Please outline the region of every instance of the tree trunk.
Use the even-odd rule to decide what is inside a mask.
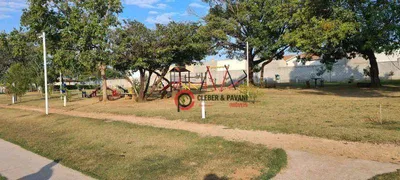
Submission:
[[[369,50],[365,52],[369,60],[371,68],[370,66],[370,70],[371,86],[372,87],[380,87],[381,85],[380,79],[379,76],[379,69],[376,57],[373,50]]]
[[[125,75],[124,77],[131,85],[133,90],[133,94],[134,92],[138,98],[139,96],[139,95],[134,88],[136,88],[133,86],[135,86],[133,81],[131,80],[129,76]]]
[[[153,84],[148,96],[147,97],[151,96],[156,89],[158,85],[163,79],[167,81],[169,84],[169,82],[165,77],[166,74],[168,73],[169,67],[167,67],[163,69],[161,74],[156,73],[158,72],[153,72],[158,75],[157,81]]]
[[[272,62],[272,60],[268,60],[268,61],[263,62],[261,67],[260,78],[260,86],[263,87],[265,86],[264,81],[264,70],[265,66],[271,62]]]
[[[145,83],[145,70],[143,69],[139,69],[140,77],[140,87],[138,100],[139,102],[143,102],[144,101],[144,97]]]
[[[107,94],[107,84],[106,69],[106,65],[101,64],[99,68],[100,68],[100,70],[102,81],[102,100],[103,102],[107,102],[108,101]]]
[[[249,84],[254,85],[255,85],[254,81],[253,72],[254,67],[253,62],[254,58],[255,57],[251,56],[250,55],[248,64],[249,72],[248,70],[249,75],[248,73],[249,79]]]
[[[148,90],[151,78],[152,74],[151,70],[150,72],[149,70],[149,75],[147,80],[146,87],[145,87],[143,99],[147,100],[146,99],[146,97],[145,96]]]

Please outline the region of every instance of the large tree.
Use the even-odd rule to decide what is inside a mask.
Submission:
[[[203,0],[210,4],[209,14],[204,18],[206,25],[205,33],[212,36],[217,50],[224,50],[230,58],[239,57],[237,58],[246,59],[246,42],[249,42],[249,72],[250,82],[253,83],[253,69],[257,66],[261,64],[263,73],[264,66],[271,62],[274,59],[280,59],[284,53],[290,46],[285,40],[284,35],[289,32],[292,28],[289,23],[293,13],[296,13],[297,1],[256,0]]]
[[[146,27],[145,25],[137,21],[131,21],[129,20],[124,22],[124,25],[120,28],[116,29],[115,36],[113,36],[113,50],[115,54],[116,63],[114,67],[118,70],[121,71],[127,75],[126,79],[131,82],[132,86],[134,86],[130,79],[130,73],[139,71],[140,75],[140,82],[139,93],[137,94],[139,102],[140,101],[144,100],[145,94],[145,77],[146,69],[150,69],[150,62],[155,60],[154,49],[153,51],[155,40],[154,32]]]
[[[43,64],[43,52],[41,47],[36,43],[30,40],[29,34],[21,30],[14,30],[9,33],[1,33],[0,36],[0,80],[3,73],[9,69],[11,65],[18,63],[22,66],[24,66],[23,70],[26,71],[20,73],[29,74],[30,83],[35,84],[35,87],[44,87]],[[46,64],[49,68],[48,74],[48,78],[49,82],[54,82],[56,77],[53,64],[51,63]],[[50,62],[52,58],[49,58]],[[30,86],[29,84],[26,86]]]
[[[375,53],[382,53],[391,54],[399,50],[400,46],[400,2],[395,0],[345,0],[341,1],[325,0],[318,0],[319,3],[315,4],[315,1],[308,0],[304,3],[313,4],[314,9],[304,9],[302,14],[298,14],[298,20],[302,19],[306,19],[311,16],[314,21],[305,25],[297,31],[292,39],[300,50],[311,53],[314,53],[322,55],[324,63],[331,65],[339,59],[345,57],[350,58],[354,57],[358,54],[369,60],[370,66],[371,87],[377,87],[381,86],[379,75],[379,69]],[[317,12],[315,9],[321,9]]]
[[[177,22],[171,22],[167,25],[157,24],[156,27],[156,39],[155,48],[156,56],[155,62],[153,62],[155,69],[150,69],[150,71],[154,71],[158,69],[161,73],[159,77],[150,90],[149,96],[154,92],[157,86],[162,80],[168,72],[171,65],[182,66],[194,64],[199,62],[204,59],[206,55],[212,53],[211,43],[212,43],[210,36],[202,33],[202,29],[205,27],[198,23],[184,22],[179,23]]]
[[[24,63],[28,61],[29,60],[28,56],[30,56],[32,52],[29,51],[30,47],[27,42],[25,34],[24,34],[19,31],[14,29],[14,30],[9,33],[10,34],[4,33],[0,33],[0,64],[1,62],[0,71],[0,77],[12,64],[17,63]]]
[[[22,25],[28,29],[34,35],[43,32],[47,33],[46,37],[48,38],[50,52],[54,58],[54,64],[58,66],[60,70],[65,69],[69,69],[72,67],[80,67],[75,69],[80,71],[82,66],[89,70],[94,69],[100,70],[103,82],[103,101],[107,100],[107,88],[105,71],[108,65],[111,65],[112,60],[110,59],[111,55],[109,40],[111,29],[118,24],[117,14],[122,11],[121,1],[117,0],[95,0],[91,1],[71,0],[29,0],[29,7],[25,9],[21,19]]]
[[[32,83],[32,77],[30,73],[29,67],[26,67],[24,64],[20,63],[15,63],[9,67],[4,76],[2,80],[3,81],[5,85],[7,90],[6,92],[11,95],[14,95],[18,97],[22,97],[29,89],[30,87],[30,83]]]
[[[135,21],[126,21],[124,26],[116,30],[116,36],[113,43],[113,49],[116,55],[117,62],[114,67],[124,72],[128,70],[138,71],[140,75],[139,101],[143,101],[154,92],[158,84],[164,79],[170,68],[170,66],[174,64],[178,66],[192,64],[201,60],[209,53],[211,43],[209,36],[204,36],[198,31],[202,26],[196,23],[183,23],[171,22],[166,25],[157,24],[156,29],[152,30],[148,28],[142,23]],[[152,73],[157,74],[157,79],[149,91],[147,93],[150,77]],[[146,80],[145,73],[148,72],[149,75]],[[147,81],[147,87],[145,85]]]

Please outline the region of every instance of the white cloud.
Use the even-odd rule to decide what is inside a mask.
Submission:
[[[125,0],[125,4],[128,5],[133,5],[137,6],[141,8],[148,8],[161,9],[165,9],[167,6],[167,4],[161,3],[158,2],[161,0]]]
[[[130,5],[135,5],[142,8],[153,8],[156,3],[160,1],[158,0],[125,0],[125,4]]]
[[[5,19],[10,18],[12,17],[12,13],[21,12],[23,8],[27,8],[28,6],[26,1],[24,0],[0,0],[0,19]]]
[[[149,11],[148,13],[154,15],[159,13],[156,11]]]
[[[161,3],[157,4],[157,8],[160,9],[164,9],[168,6],[166,5],[168,4]]]
[[[190,14],[188,10],[184,11],[186,12],[180,14],[180,16],[189,16]]]
[[[197,8],[207,8],[207,7],[198,3],[192,3],[188,5],[190,6],[188,7]]]
[[[179,13],[172,12],[170,13],[164,13],[160,15],[156,16],[148,17],[146,20],[146,22],[151,23],[168,24],[171,20],[172,22],[172,17],[178,14]]]
[[[0,20],[3,19],[7,19],[12,17],[10,15],[0,14]]]
[[[11,12],[17,12],[20,10],[16,9],[15,9],[7,7],[1,7],[0,5],[0,13]]]
[[[0,0],[0,7],[5,8],[9,8],[17,10],[20,10],[24,8],[28,7],[27,4],[28,3],[24,0]]]

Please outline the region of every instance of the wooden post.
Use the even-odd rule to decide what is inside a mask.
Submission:
[[[182,88],[182,83],[181,72],[180,71],[178,72],[179,78],[179,90],[183,89]]]
[[[189,90],[191,89],[190,83],[191,85],[190,78],[190,72],[188,72],[188,78]]]

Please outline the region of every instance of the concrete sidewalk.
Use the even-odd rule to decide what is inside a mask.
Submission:
[[[0,139],[0,174],[11,180],[15,179],[32,180],[45,180],[49,179],[66,180],[80,180],[93,179],[81,173],[66,167],[60,164],[59,165],[57,161],[53,161],[21,148],[21,147]]]

